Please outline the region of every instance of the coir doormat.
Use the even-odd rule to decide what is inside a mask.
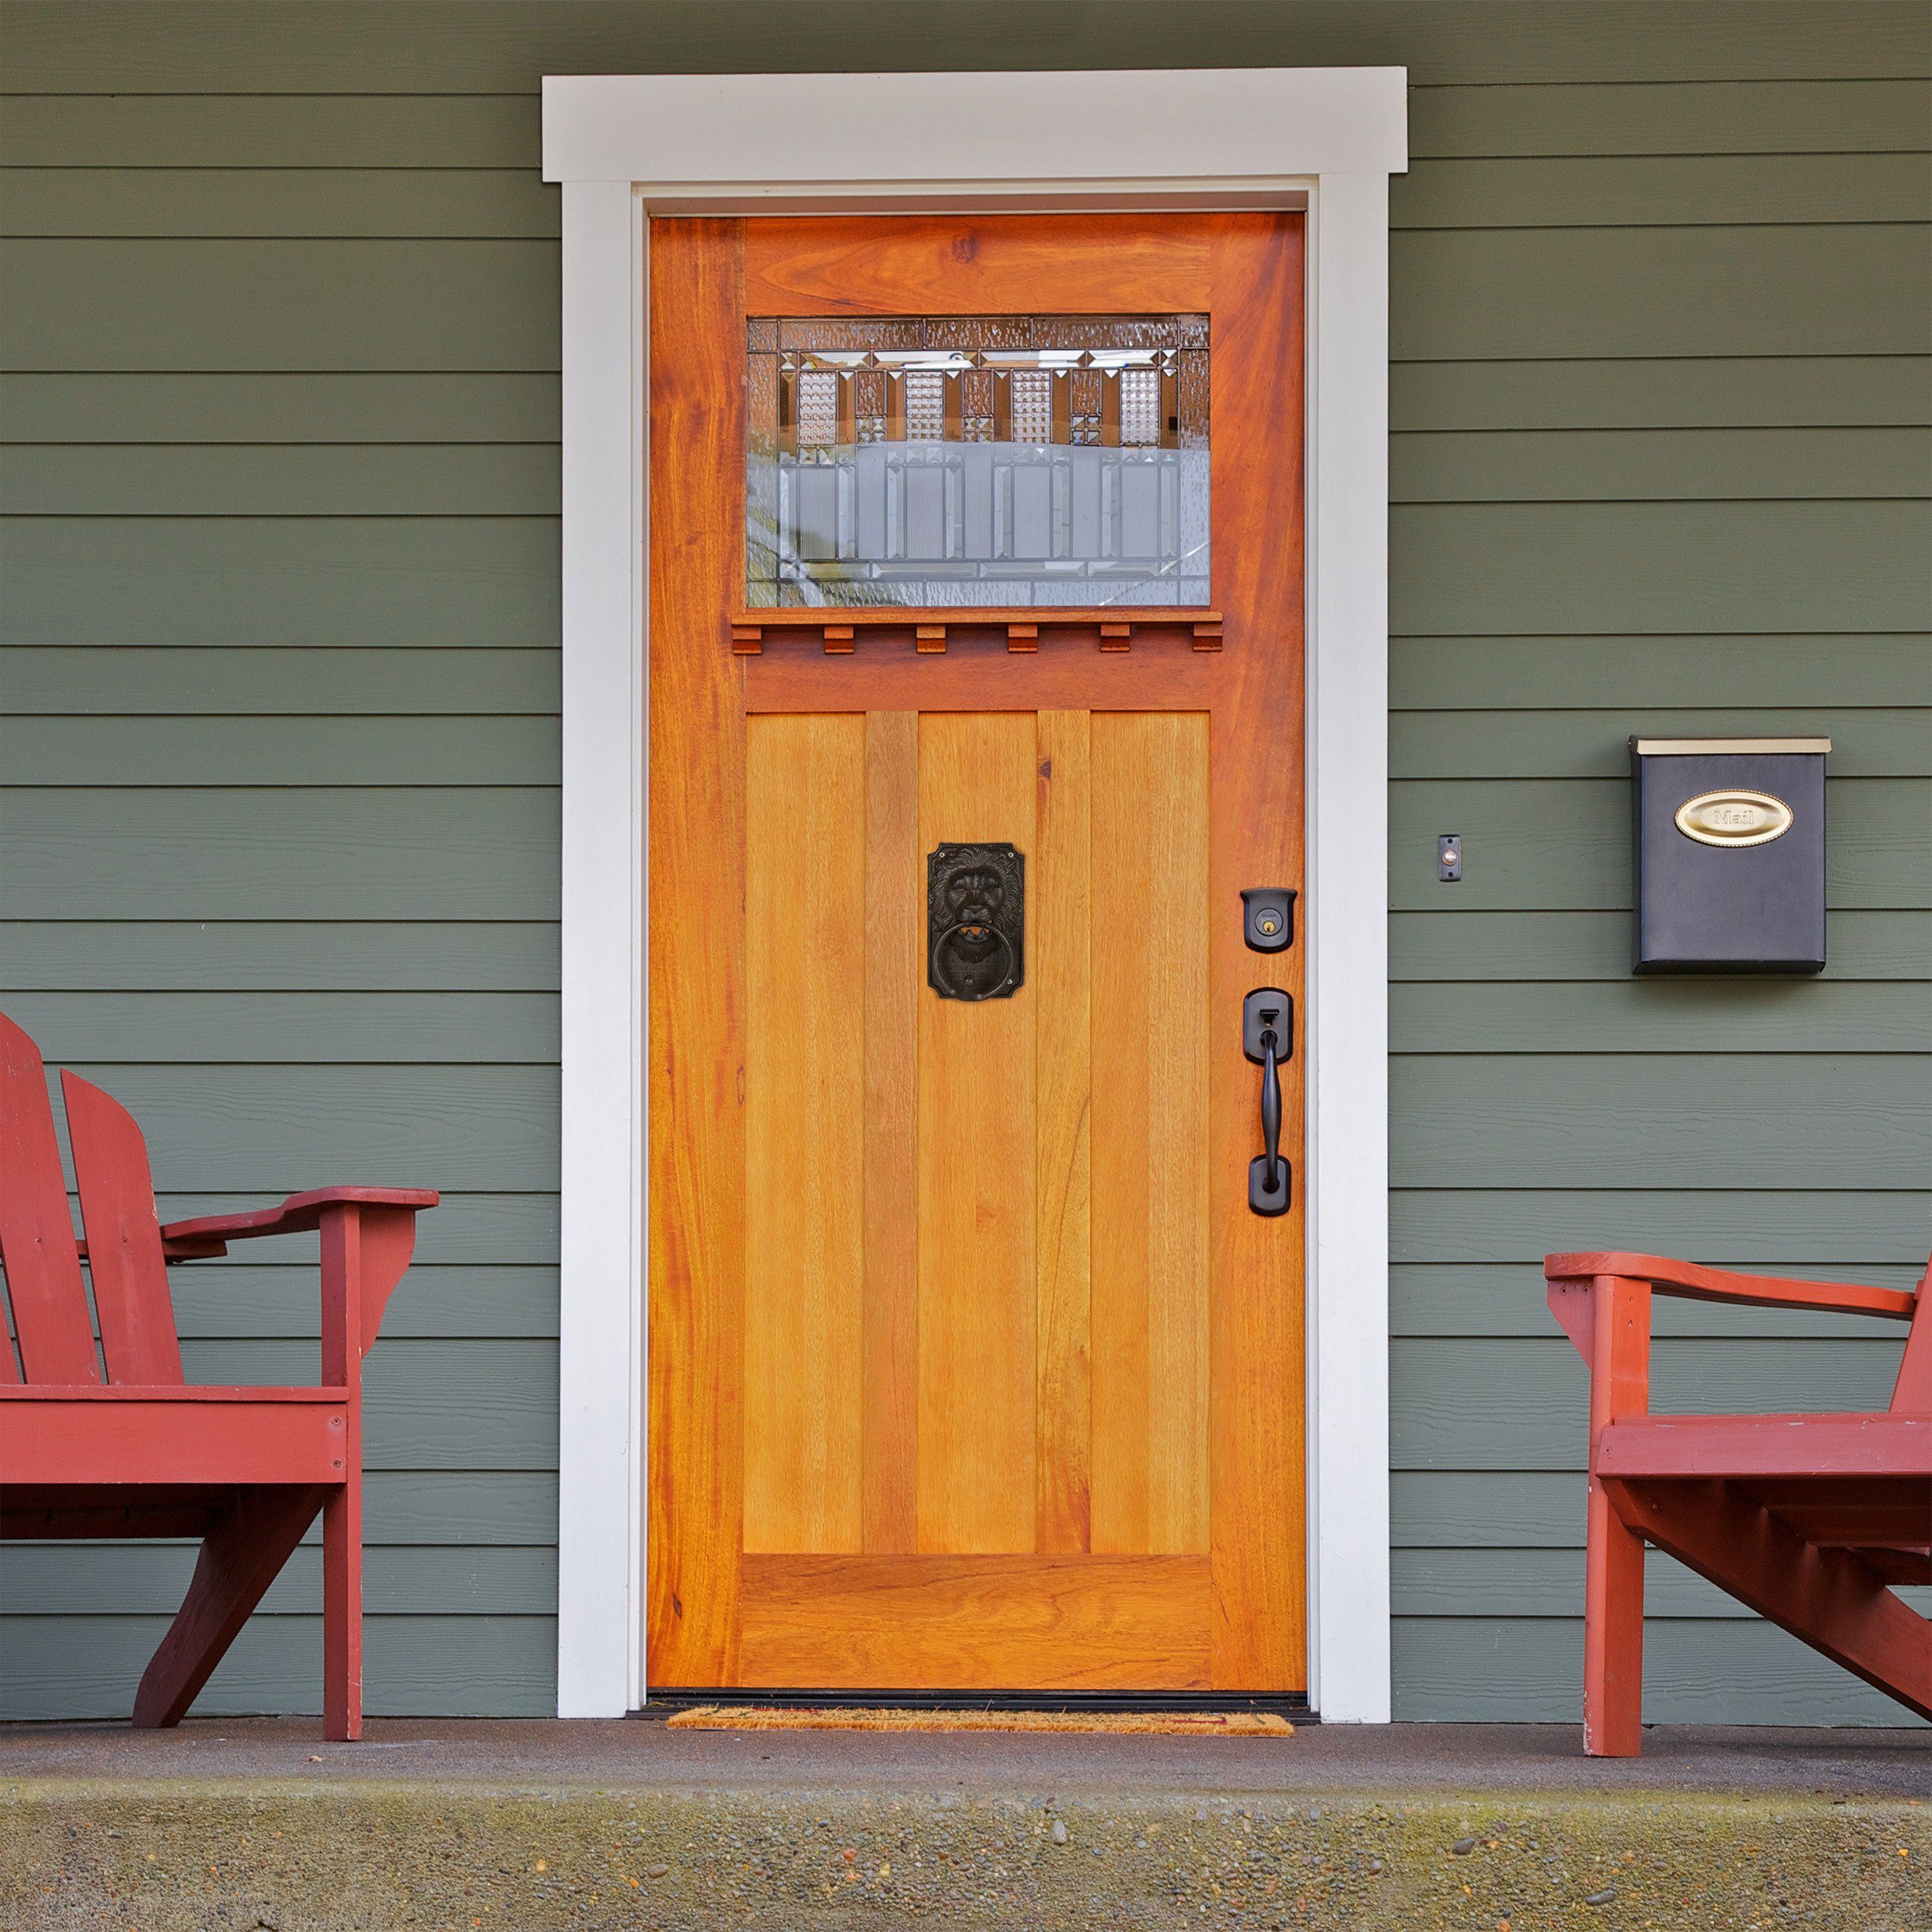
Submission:
[[[1091,1734],[1284,1738],[1294,1735],[1294,1725],[1277,1713],[1263,1711],[1100,1712],[817,1707],[798,1708],[703,1705],[677,1711],[666,1720],[667,1727],[725,1730],[786,1730],[950,1734],[974,1733]]]

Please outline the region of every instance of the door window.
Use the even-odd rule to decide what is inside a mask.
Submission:
[[[748,318],[746,606],[1206,606],[1209,602],[1209,350],[1206,315],[1022,315]]]

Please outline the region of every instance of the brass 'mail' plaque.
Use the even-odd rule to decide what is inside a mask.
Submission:
[[[1749,789],[1729,789],[1704,792],[1686,801],[1677,811],[1674,819],[1678,829],[1690,839],[1713,847],[1747,848],[1765,844],[1783,835],[1792,826],[1794,816],[1789,804],[1768,793]]]

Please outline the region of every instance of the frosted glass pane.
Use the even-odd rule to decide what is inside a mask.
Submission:
[[[1209,601],[1209,331],[1206,316],[752,317],[748,329],[746,603],[752,606],[1204,606]]]

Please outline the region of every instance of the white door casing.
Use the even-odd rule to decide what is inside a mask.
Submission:
[[[1307,1307],[1309,1700],[1327,1721],[1386,1721],[1391,1713],[1389,1526],[1386,762],[1388,176],[1406,168],[1406,71],[1401,68],[1042,73],[547,77],[543,90],[543,177],[562,184],[561,1230],[558,1714],[612,1717],[638,1706],[645,1684],[646,581],[648,223],[653,214],[1304,208],[1307,212]]]

